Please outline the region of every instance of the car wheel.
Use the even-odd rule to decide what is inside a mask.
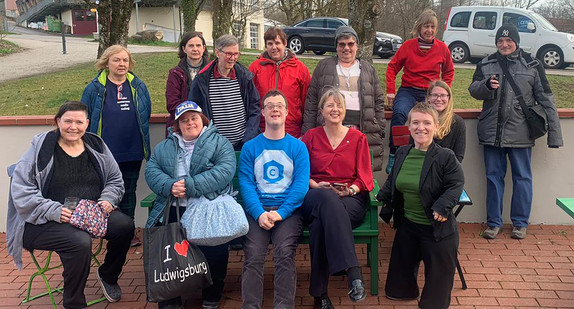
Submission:
[[[450,46],[451,56],[454,63],[462,63],[466,62],[469,58],[469,51],[467,47],[467,46],[462,43],[455,43]]]
[[[298,54],[302,54],[304,51],[303,42],[301,37],[297,36],[293,36],[293,37],[289,39],[288,46],[294,53]]]
[[[323,55],[327,52],[325,51],[314,51],[312,52],[316,55]]]
[[[542,62],[545,68],[552,69],[556,69],[563,68],[564,66],[564,59],[562,51],[558,48],[556,47],[549,47],[545,49],[539,54],[539,58]]]

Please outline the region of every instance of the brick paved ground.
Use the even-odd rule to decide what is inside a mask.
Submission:
[[[537,225],[529,227],[527,239],[519,241],[509,238],[510,227],[505,227],[502,235],[496,240],[487,241],[478,235],[485,226],[478,224],[460,224],[460,259],[468,285],[468,290],[462,290],[457,273],[452,298],[452,308],[516,308],[533,307],[556,308],[574,308],[574,226],[559,226]],[[329,292],[336,308],[416,308],[416,301],[402,302],[386,300],[383,289],[394,231],[387,226],[381,226],[379,254],[380,258],[380,296],[369,296],[359,305],[353,306],[346,294],[346,283],[342,277],[335,277],[331,280]],[[18,307],[24,296],[26,281],[35,268],[25,253],[24,271],[17,271],[6,251],[5,234],[0,234],[0,308],[49,308],[49,298],[40,299]],[[120,280],[123,293],[122,300],[116,304],[100,303],[89,308],[156,308],[156,304],[146,303],[141,246],[130,250],[128,261]],[[230,255],[230,264],[221,309],[240,308],[240,276],[243,259],[243,253],[233,250]],[[312,299],[307,293],[310,267],[308,246],[302,245],[297,256],[298,286],[296,303],[298,308],[312,308]],[[87,301],[101,297],[101,291],[94,276],[90,275],[86,290]],[[270,309],[272,298],[272,274],[267,274],[264,306]],[[367,286],[369,285],[365,246],[358,246],[358,252]],[[198,293],[193,293],[185,308],[201,308]],[[49,277],[50,283],[57,284],[61,282],[61,276],[56,269]],[[34,285],[33,293],[39,291],[43,285],[40,278]],[[57,295],[57,301],[61,304],[61,295]],[[55,255],[54,262],[59,260]]]

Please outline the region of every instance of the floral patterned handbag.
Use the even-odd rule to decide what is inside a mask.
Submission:
[[[75,208],[69,223],[74,226],[89,233],[92,238],[104,237],[107,232],[107,226],[109,214],[105,212],[103,205],[98,202],[85,199],[81,199]]]

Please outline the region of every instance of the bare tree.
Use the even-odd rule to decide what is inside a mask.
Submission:
[[[112,45],[119,44],[127,47],[129,24],[133,4],[133,0],[100,0],[97,6],[99,17],[100,34],[98,52],[97,57],[99,58],[105,49]]]
[[[350,0],[348,9],[349,13],[350,25],[357,33],[360,44],[357,56],[366,61],[372,62],[373,47],[375,35],[375,22],[382,13],[382,9],[379,0]]]
[[[347,17],[348,15],[348,9],[349,5],[347,0],[277,0],[277,9],[281,11],[285,16],[285,20],[282,20],[283,23],[290,25],[302,20],[316,16]]]
[[[232,18],[234,23],[232,30],[232,34],[237,37],[240,43],[240,47],[244,47],[244,38],[247,25],[248,18],[254,15],[259,13],[268,8],[275,7],[277,2],[277,1],[244,0],[243,0],[234,1]]]
[[[222,35],[230,33],[232,27],[232,23],[233,1],[229,0],[213,0],[213,25],[212,36],[215,41],[218,38]]]
[[[526,9],[530,9],[531,8],[541,0],[503,0],[503,5]]]
[[[552,1],[546,2],[538,7],[534,8],[534,10],[545,17],[554,18],[570,19],[574,20],[574,0],[559,0],[557,1]]]
[[[202,10],[206,0],[181,0],[180,5],[180,9],[183,15],[184,29],[185,32],[191,31],[195,31],[195,25],[199,14]]]

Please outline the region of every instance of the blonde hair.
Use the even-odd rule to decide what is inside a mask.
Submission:
[[[431,23],[435,25],[435,28],[438,28],[438,19],[437,15],[433,10],[429,9],[425,9],[419,16],[415,23],[415,24],[410,34],[414,37],[418,37],[420,34],[421,29],[423,25]]]
[[[132,71],[135,65],[135,60],[133,59],[131,54],[127,48],[121,45],[112,45],[105,50],[97,61],[96,60],[95,66],[98,71],[101,71],[107,68],[110,57],[123,51],[124,51],[128,54],[129,60],[129,66],[128,71]]]
[[[411,118],[413,113],[417,112],[419,113],[431,115],[435,124],[439,124],[438,116],[438,112],[430,105],[423,102],[417,102],[413,108],[409,111],[408,116],[407,124],[406,125],[410,126]],[[434,137],[436,137],[436,132],[438,131],[435,131]]]
[[[344,109],[346,106],[344,95],[336,88],[332,87],[326,91],[321,97],[318,106],[319,109],[322,110],[328,98],[333,97],[334,101],[339,104],[342,104]]]
[[[438,116],[439,127],[436,134],[436,138],[442,139],[449,134],[453,123],[454,123],[454,114],[453,110],[454,108],[454,104],[452,92],[451,88],[445,82],[441,80],[437,80],[430,83],[429,87],[427,91],[427,103],[429,103],[429,97],[432,91],[435,87],[439,87],[445,89],[449,95],[448,100],[446,107]]]

